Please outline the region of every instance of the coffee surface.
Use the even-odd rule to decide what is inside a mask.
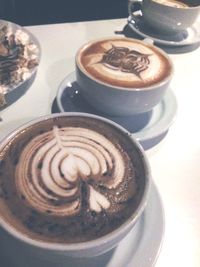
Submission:
[[[189,6],[189,5],[183,2],[175,0],[152,0],[155,2],[169,6],[179,8],[188,8]]]
[[[65,243],[87,241],[109,233],[125,221],[135,210],[142,195],[144,179],[143,166],[138,156],[138,152],[126,135],[106,123],[89,118],[81,117],[59,117],[34,124],[16,135],[0,152],[0,203],[0,211],[7,221],[32,238],[47,241]]]
[[[181,1],[177,0],[153,0],[154,2],[158,2],[158,3],[173,7],[180,8],[185,8],[196,7],[200,6],[200,0],[179,0]]]
[[[93,78],[99,81],[110,85],[128,88],[147,87],[157,83],[161,81],[167,77],[171,71],[171,66],[167,58],[157,50],[147,44],[134,40],[123,38],[119,39],[110,39],[94,42],[84,47],[80,50],[77,58],[79,64],[86,74],[89,74]]]

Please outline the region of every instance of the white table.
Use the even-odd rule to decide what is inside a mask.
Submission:
[[[172,82],[172,89],[177,98],[178,104],[178,114],[175,122],[163,140],[157,145],[146,152],[148,156],[152,170],[152,175],[162,197],[165,211],[166,228],[163,246],[157,262],[156,267],[200,267],[200,126],[199,122],[200,106],[200,48],[190,52],[175,54],[169,54],[175,65],[175,75]],[[42,53],[41,63],[36,78],[34,82],[27,92],[19,100],[0,112],[0,115],[3,120],[0,124],[0,139],[19,125],[33,118],[50,113],[53,100],[55,98],[58,86],[65,76],[74,70],[74,57],[77,50],[81,45],[89,40],[101,37],[109,36],[113,36],[115,30],[122,30],[126,23],[126,19],[115,20],[59,24],[27,27],[38,39],[41,45]]]

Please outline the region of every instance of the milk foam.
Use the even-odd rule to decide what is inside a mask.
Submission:
[[[112,84],[126,87],[143,86],[147,86],[150,84],[155,83],[161,80],[165,76],[168,71],[167,69],[169,64],[165,58],[161,53],[155,51],[149,46],[136,41],[128,41],[120,39],[107,40],[93,45],[95,49],[86,48],[86,51],[82,55],[81,63],[89,74],[102,81],[108,83]],[[114,50],[111,56],[112,48]],[[124,50],[122,52],[119,50]]]
[[[114,189],[122,182],[125,172],[125,162],[120,152],[111,141],[102,135],[90,129],[75,127],[67,127],[59,128],[55,125],[53,130],[44,133],[37,136],[30,141],[23,150],[20,157],[19,162],[16,168],[16,187],[19,194],[23,196],[32,208],[42,213],[50,213],[56,216],[71,216],[80,212],[82,203],[81,181],[86,183],[89,194],[87,201],[90,209],[99,212],[110,208],[110,202],[106,196],[96,190],[89,181],[92,180],[96,181],[104,176],[104,174],[109,172],[109,179],[103,182],[104,186],[108,189]]]
[[[188,5],[182,2],[174,0],[152,0],[155,2],[169,6],[179,8],[187,8],[188,6]]]

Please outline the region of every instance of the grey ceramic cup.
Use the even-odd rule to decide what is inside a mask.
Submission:
[[[193,0],[189,1],[185,0],[185,3],[188,3],[194,6],[182,7],[177,7],[176,2],[184,2],[179,0],[175,2],[170,0],[129,0],[128,5],[129,14],[134,21],[134,15],[132,10],[134,10],[134,6],[139,4],[141,7],[142,17],[147,24],[149,26],[158,33],[170,35],[178,34],[183,31],[192,26],[197,19],[200,13],[200,0]],[[165,2],[169,2],[170,6],[163,3]]]
[[[141,163],[144,173],[142,185],[143,189],[141,199],[138,205],[135,210],[125,222],[120,226],[116,229],[106,235],[91,241],[78,243],[63,244],[37,240],[34,239],[16,229],[15,224],[12,220],[5,220],[4,216],[0,212],[0,226],[24,245],[34,255],[54,261],[59,265],[59,259],[64,257],[73,257],[77,258],[84,257],[93,257],[104,253],[110,250],[118,245],[118,244],[131,230],[140,217],[145,207],[148,200],[149,193],[151,181],[151,173],[149,164],[144,151],[138,142],[132,138],[131,134],[127,130],[115,123],[105,118],[90,114],[82,113],[72,113],[68,112],[70,113],[54,114],[48,115],[34,120],[29,122],[22,126],[17,129],[4,138],[0,144],[0,154],[2,148],[15,136],[19,133],[35,123],[43,121],[50,118],[55,118],[59,117],[68,116],[72,117],[79,116],[87,118],[95,118],[100,121],[106,122],[122,132],[131,141],[132,145],[136,150],[138,155],[138,159]],[[2,206],[0,198],[0,208]]]
[[[169,63],[170,65],[170,71],[161,81],[148,86],[143,87],[125,88],[127,87],[114,86],[107,83],[102,82],[100,79],[96,79],[86,71],[80,63],[80,56],[82,51],[89,46],[94,42],[102,40],[110,39],[114,40],[119,38],[112,37],[104,39],[95,40],[85,44],[79,49],[76,55],[76,79],[78,84],[79,84],[82,95],[89,104],[102,113],[113,116],[127,116],[142,113],[149,111],[159,103],[162,99],[165,93],[168,88],[172,78],[174,70],[172,61],[166,53],[162,50],[154,46],[151,41],[147,40],[141,41],[134,39],[126,38],[122,38],[125,40],[130,40],[134,42],[139,43],[155,50],[162,54]]]

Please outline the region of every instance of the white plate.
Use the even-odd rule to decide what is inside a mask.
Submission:
[[[152,29],[148,27],[149,26],[145,24],[143,20],[142,15],[138,14],[139,15],[136,15],[135,19],[133,19],[129,17],[128,20],[128,25],[131,29],[132,30],[139,35],[145,38],[149,38],[153,40],[154,42],[155,43],[168,46],[181,46],[192,45],[196,44],[200,42],[200,22],[198,22],[194,23],[192,27],[188,28],[184,31],[179,34],[175,35],[172,35],[171,37],[164,35],[158,34],[152,31]]]
[[[73,72],[62,81],[59,87],[56,98],[59,111],[64,112],[82,112],[91,113],[105,117],[114,121],[130,131],[133,135],[138,141],[142,142],[153,139],[161,135],[166,132],[174,121],[177,110],[177,104],[175,96],[171,89],[167,90],[167,91],[162,101],[149,112],[132,116],[122,117],[113,116],[109,116],[102,114],[97,111],[86,102],[81,95],[80,88],[77,83],[75,79],[75,73]]]
[[[2,25],[6,24],[8,26],[9,30],[10,28],[15,32],[19,30],[26,34],[28,37],[28,43],[32,43],[37,47],[37,51],[35,51],[35,55],[38,62],[38,65],[31,70],[30,71],[30,76],[28,76],[22,80],[7,86],[4,87],[2,93],[4,96],[7,104],[4,106],[6,107],[11,104],[16,100],[22,95],[24,94],[26,90],[30,87],[35,78],[38,67],[40,62],[41,54],[41,48],[39,42],[35,36],[25,28],[17,24],[8,21],[2,20],[0,18],[0,26],[2,23]]]
[[[45,266],[52,267],[115,267],[150,267],[154,266],[160,251],[164,234],[164,213],[161,198],[154,184],[152,183],[149,200],[143,214],[131,232],[120,243],[117,248],[106,254],[95,258],[85,259],[60,258],[60,262],[52,262],[49,257],[48,261],[35,256],[18,241],[9,236],[0,229],[0,266],[11,267],[41,267]]]

